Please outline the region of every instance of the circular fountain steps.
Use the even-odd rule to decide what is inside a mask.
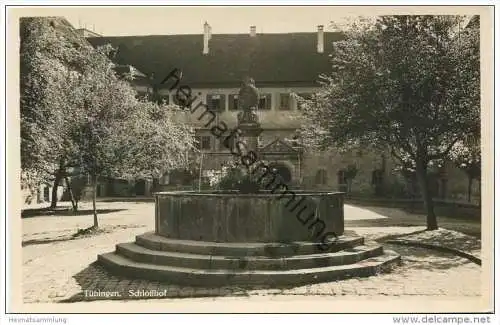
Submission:
[[[187,285],[208,286],[215,286],[232,284],[241,285],[294,285],[337,280],[352,277],[370,276],[387,269],[400,262],[400,256],[390,251],[385,250],[379,245],[366,245],[362,237],[353,237],[341,236],[336,243],[327,251],[322,251],[315,243],[297,242],[287,244],[271,243],[218,243],[170,239],[149,233],[137,237],[135,243],[118,244],[115,252],[99,255],[97,260],[107,268],[115,273],[132,277]]]

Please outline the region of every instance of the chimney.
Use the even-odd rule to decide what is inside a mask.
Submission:
[[[324,31],[323,33],[324,26],[322,25],[318,25],[317,28],[317,52],[319,53],[323,53],[324,51]]]
[[[256,26],[250,26],[250,35],[251,37],[255,37],[256,35]]]
[[[209,53],[209,41],[211,37],[211,26],[207,23],[209,22],[205,22],[204,26],[203,45],[203,54],[205,54],[205,55]]]

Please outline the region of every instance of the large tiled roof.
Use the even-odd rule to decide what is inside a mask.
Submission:
[[[87,39],[94,46],[109,44],[118,49],[113,61],[119,64],[129,64],[148,75],[153,74],[154,83],[160,83],[169,72],[176,68],[182,70],[183,74],[182,83],[194,87],[228,87],[239,86],[243,77],[247,75],[255,79],[258,87],[269,86],[312,86],[316,84],[319,74],[329,72],[330,68],[329,55],[333,42],[341,39],[342,35],[337,33],[324,32],[324,53],[317,53],[317,33],[259,34],[253,37],[247,34],[213,34],[209,42],[209,54],[203,55],[203,35],[183,35],[98,37]]]

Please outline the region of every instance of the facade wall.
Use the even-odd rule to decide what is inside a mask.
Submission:
[[[386,193],[392,196],[409,195],[418,190],[418,185],[408,183],[401,173],[395,170],[397,164],[388,153],[382,154],[378,152],[362,151],[345,152],[341,153],[335,150],[331,150],[327,152],[314,152],[306,151],[297,155],[277,154],[264,156],[262,159],[287,166],[293,177],[293,184],[307,189],[346,190],[338,175],[338,171],[346,169],[350,165],[355,165],[358,171],[356,177],[352,180],[351,189],[352,194],[370,195],[374,193],[373,176],[374,169],[384,169],[384,184]],[[200,148],[203,153],[202,170],[218,170],[224,162],[231,161],[233,157],[225,147],[212,135],[210,128],[223,122],[229,129],[237,126],[237,115],[239,111],[230,109],[235,105],[230,103],[234,95],[238,94],[240,88],[191,88],[194,99],[193,106],[197,106],[201,103],[209,105],[207,101],[214,95],[219,95],[221,106],[216,114],[217,118],[210,122],[208,113],[205,117],[200,117],[207,108],[201,107],[193,113],[188,111],[179,113],[177,117],[178,121],[192,125],[196,128],[196,136],[209,139],[209,147]],[[259,139],[259,148],[263,147],[278,139],[282,140],[286,143],[290,143],[302,121],[299,107],[294,97],[290,97],[288,110],[281,109],[281,94],[311,95],[318,89],[313,87],[265,87],[258,90],[261,96],[271,100],[266,109],[257,110],[263,131]],[[445,184],[438,180],[436,194],[448,199],[466,200],[467,194],[467,178],[465,173],[449,164],[446,168],[446,179]],[[161,89],[160,94],[170,103],[175,103],[176,90]],[[472,196],[477,197],[479,193],[479,182],[474,181]],[[137,91],[142,92],[147,92],[147,88],[138,86]]]
[[[361,152],[356,151],[350,152],[339,152],[335,150],[325,152],[307,152],[304,157],[303,162],[303,177],[302,182],[305,186],[313,188],[333,190],[339,190],[342,184],[338,176],[338,172],[345,169],[350,165],[355,165],[358,171],[357,174],[353,180],[351,190],[357,193],[369,193],[373,191],[372,184],[372,172],[376,169],[383,169],[383,159],[381,154],[367,151]],[[385,165],[385,177],[389,180],[392,176],[390,172],[392,165],[391,159],[388,159],[386,154]]]
[[[260,88],[259,92],[262,97],[266,95],[270,95],[271,103],[269,109],[257,110],[263,128],[297,128],[301,124],[300,114],[297,107],[297,103],[294,97],[290,98],[290,110],[280,110],[280,94],[289,94],[293,93],[300,94],[311,94],[318,88],[308,87],[270,87],[266,88]],[[240,88],[212,88],[208,89],[204,88],[195,88],[191,90],[194,106],[201,102],[207,105],[207,95],[224,95],[223,108],[219,113],[219,121],[222,121],[229,126],[233,127],[237,125],[237,110],[230,110],[230,95],[237,95]],[[194,113],[187,112],[178,114],[178,120],[198,127],[202,127],[208,122],[207,118],[199,119],[204,109],[200,108]],[[162,89],[158,92],[170,103],[174,103],[176,92],[176,88],[171,91],[167,89]],[[145,87],[141,86],[136,86],[137,91],[145,93],[149,90]]]

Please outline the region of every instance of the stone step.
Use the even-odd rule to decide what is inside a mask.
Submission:
[[[273,257],[316,254],[317,253],[336,252],[364,244],[364,238],[356,236],[339,236],[338,240],[326,249],[321,248],[318,243],[308,242],[276,243],[225,243],[172,239],[156,235],[151,232],[136,236],[136,244],[143,247],[153,250],[175,252],[179,252],[203,255],[234,256],[269,256]]]
[[[258,270],[279,270],[300,269],[349,264],[355,263],[365,259],[383,254],[383,249],[381,245],[359,246],[338,252],[320,253],[309,255],[302,255],[279,257],[275,258],[262,256],[244,256],[238,257],[230,256],[206,255],[152,250],[138,245],[134,243],[125,243],[116,245],[116,253],[137,262],[201,269]]]
[[[228,285],[248,285],[295,286],[313,283],[332,281],[355,277],[367,277],[389,269],[395,264],[400,262],[400,256],[393,252],[386,250],[382,255],[366,259],[353,264],[290,270],[247,270],[243,271],[233,270],[208,270],[169,266],[135,262],[114,252],[98,255],[98,261],[113,273],[134,278],[144,279],[192,286],[213,287]]]

